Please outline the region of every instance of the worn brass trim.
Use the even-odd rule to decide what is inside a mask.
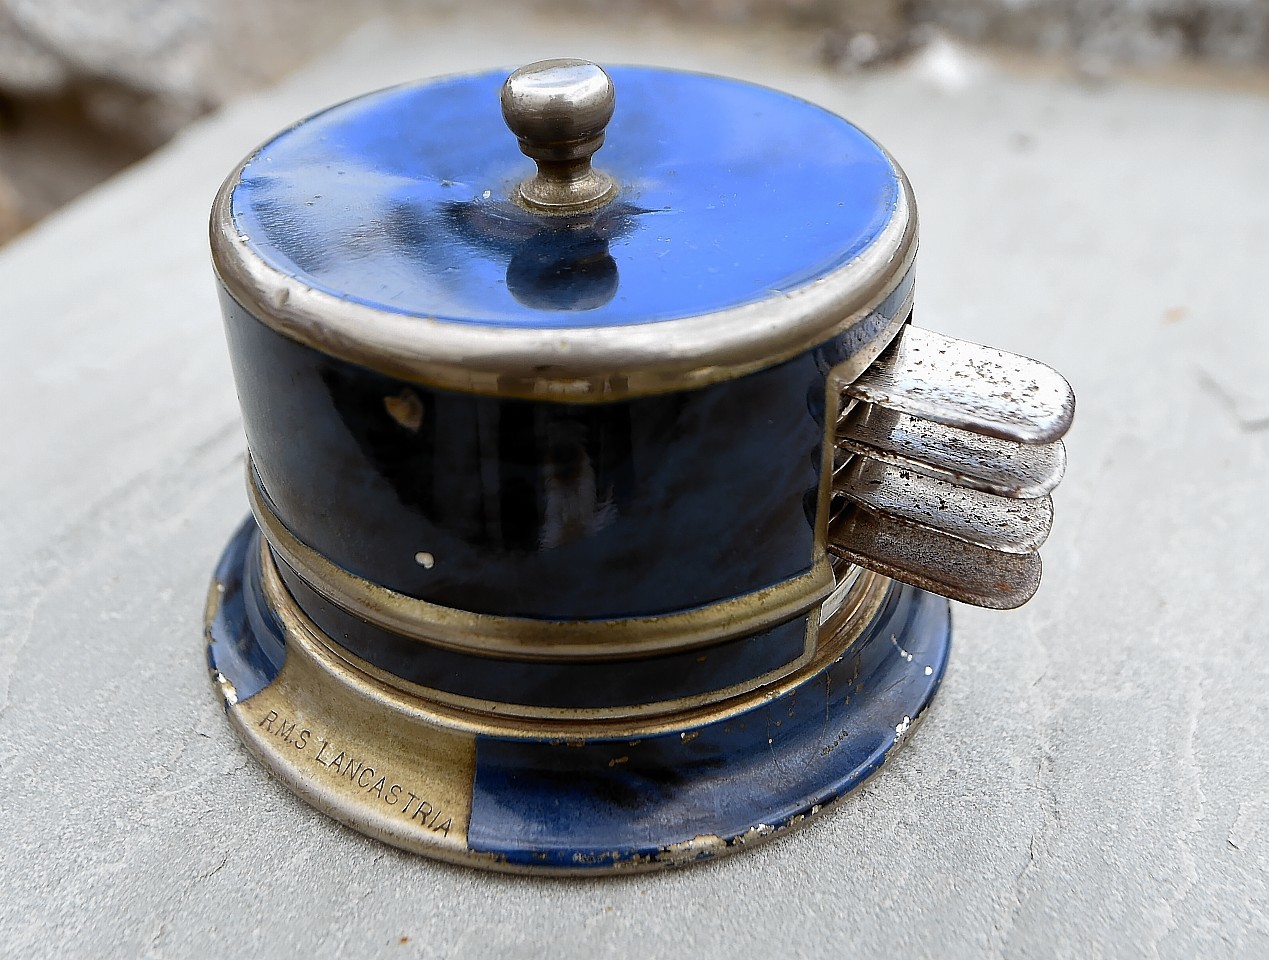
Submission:
[[[286,661],[272,683],[243,701],[217,677],[230,724],[249,751],[286,786],[317,809],[357,830],[402,848],[459,863],[473,861],[467,838],[476,755],[476,737],[434,722],[430,716],[365,683],[353,683],[300,634],[288,629]],[[331,773],[335,757],[357,758],[352,777]],[[375,777],[382,777],[377,796],[373,791]]]
[[[357,671],[295,618],[281,613],[287,652],[282,669],[269,685],[243,700],[224,676],[213,670],[212,680],[223,699],[228,721],[250,752],[289,789],[320,811],[354,829],[398,847],[454,863],[509,872],[591,876],[656,869],[697,859],[704,851],[717,855],[748,849],[832,809],[848,796],[847,792],[771,828],[755,830],[725,842],[711,835],[664,847],[657,856],[617,862],[603,871],[567,865],[543,866],[509,863],[497,853],[473,850],[468,843],[477,744],[480,736],[581,744],[595,740],[632,740],[662,732],[690,740],[705,723],[724,721],[810,682],[833,662],[847,655],[887,600],[893,581],[864,571],[870,587],[852,595],[852,603],[822,625],[816,658],[795,674],[746,696],[678,714],[639,721],[581,722],[564,725],[469,714],[423,700]],[[213,578],[206,606],[208,642],[224,585]],[[908,732],[923,715],[915,711]]]
[[[388,589],[344,570],[294,536],[269,506],[248,457],[247,484],[251,508],[265,537],[282,558],[322,596],[371,624],[409,638],[469,654],[532,660],[595,660],[622,659],[692,649],[752,634],[786,621],[810,610],[834,589],[832,567],[822,540],[817,539],[815,559],[808,573],[751,593],[680,612],[656,616],[598,620],[550,620],[481,614],[432,603]]]
[[[797,289],[722,311],[666,321],[606,327],[535,329],[456,322],[377,309],[320,291],[264,261],[234,225],[231,196],[253,151],[224,182],[213,205],[209,230],[214,269],[230,295],[263,323],[283,335],[322,352],[399,378],[438,388],[492,396],[587,404],[698,388],[774,366],[863,322],[905,276],[916,255],[917,213],[911,185],[891,156],[900,187],[893,216],[874,244],[848,264]],[[882,344],[864,362],[872,362]]]
[[[358,658],[329,637],[305,614],[284,585],[266,544],[262,544],[262,587],[266,600],[285,630],[288,665],[293,655],[317,663],[323,673],[338,680],[362,699],[376,701],[418,719],[457,730],[506,738],[575,740],[648,736],[694,727],[740,713],[788,690],[845,653],[876,614],[893,582],[882,575],[863,570],[837,612],[823,624],[811,616],[806,653],[791,665],[733,686],[692,697],[613,709],[565,709],[543,708],[460,696],[405,681]]]

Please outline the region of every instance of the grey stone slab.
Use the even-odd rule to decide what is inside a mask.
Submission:
[[[1265,745],[1269,457],[1269,270],[1269,101],[1246,94],[1112,83],[1093,89],[1058,77],[1018,76],[962,57],[850,79],[817,71],[777,37],[471,22],[458,20],[417,35],[373,30],[271,92],[234,104],[0,252],[0,765],[0,953],[10,956],[882,957],[1249,957],[1269,955],[1269,748]],[[884,771],[831,816],[752,852],[691,870],[602,881],[549,881],[486,875],[401,854],[324,820],[269,779],[232,737],[208,685],[200,638],[204,590],[220,546],[244,513],[240,429],[207,261],[205,215],[218,181],[251,145],[311,108],[413,75],[528,61],[557,50],[609,60],[666,63],[749,77],[829,104],[881,138],[911,173],[924,218],[918,308],[922,325],[1045,359],[1071,378],[1080,400],[1040,595],[1013,614],[958,608],[952,667],[927,721]]]

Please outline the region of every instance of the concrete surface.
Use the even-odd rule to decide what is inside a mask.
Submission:
[[[755,0],[521,0],[511,7],[499,0],[271,0],[0,0],[0,244],[165,141],[194,119],[235,98],[275,82],[368,19],[389,16],[404,30],[423,31],[459,10],[466,19],[505,27],[509,17],[535,13],[569,20],[603,15],[622,18],[618,30],[639,32],[656,16],[700,32],[706,24],[744,26],[762,36],[769,29],[800,29],[807,56],[844,70],[874,68],[946,36],[1023,51],[1074,56],[1086,71],[1101,75],[1114,64],[1216,63],[1239,69],[1269,66],[1269,0]]]
[[[1269,955],[1269,747],[1266,742],[1269,443],[1269,101],[1256,95],[1010,74],[950,47],[905,69],[847,78],[818,71],[779,37],[512,26],[459,21],[418,36],[372,30],[270,93],[237,103],[35,229],[0,253],[0,760],[0,952],[7,956],[188,957],[1252,957]],[[303,113],[350,94],[412,76],[526,61],[562,51],[602,60],[665,63],[750,77],[831,105],[877,135],[911,172],[924,218],[918,311],[923,324],[1048,360],[1070,377],[1081,400],[1041,595],[1015,614],[959,608],[952,668],[926,723],[886,770],[835,813],[782,840],[722,862],[668,874],[581,883],[500,877],[430,863],[371,842],[315,814],[267,777],[230,734],[207,680],[200,635],[204,593],[219,548],[245,512],[240,428],[208,265],[204,221],[217,182],[250,146]]]

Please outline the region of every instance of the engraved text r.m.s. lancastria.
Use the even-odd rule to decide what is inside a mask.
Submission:
[[[390,807],[397,808],[401,816],[429,830],[442,833],[446,838],[453,825],[452,818],[430,802],[422,793],[391,780],[388,774],[376,769],[371,759],[355,757],[325,737],[317,736],[309,729],[300,727],[296,720],[289,720],[274,710],[269,710],[258,722],[258,726],[306,756],[334,777],[342,779],[369,796],[374,796]]]

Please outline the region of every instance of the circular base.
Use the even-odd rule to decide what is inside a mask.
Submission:
[[[749,704],[722,718],[717,712],[636,738],[545,739],[465,726],[408,694],[354,670],[331,642],[270,609],[261,591],[258,531],[250,519],[233,537],[219,563],[209,597],[206,628],[210,668],[236,732],[262,763],[309,803],[355,829],[402,848],[450,861],[504,871],[587,874],[658,868],[718,857],[790,829],[831,805],[876,772],[906,739],[935,693],[946,665],[951,635],[948,601],[895,582],[875,616],[843,655],[765,703]]]

